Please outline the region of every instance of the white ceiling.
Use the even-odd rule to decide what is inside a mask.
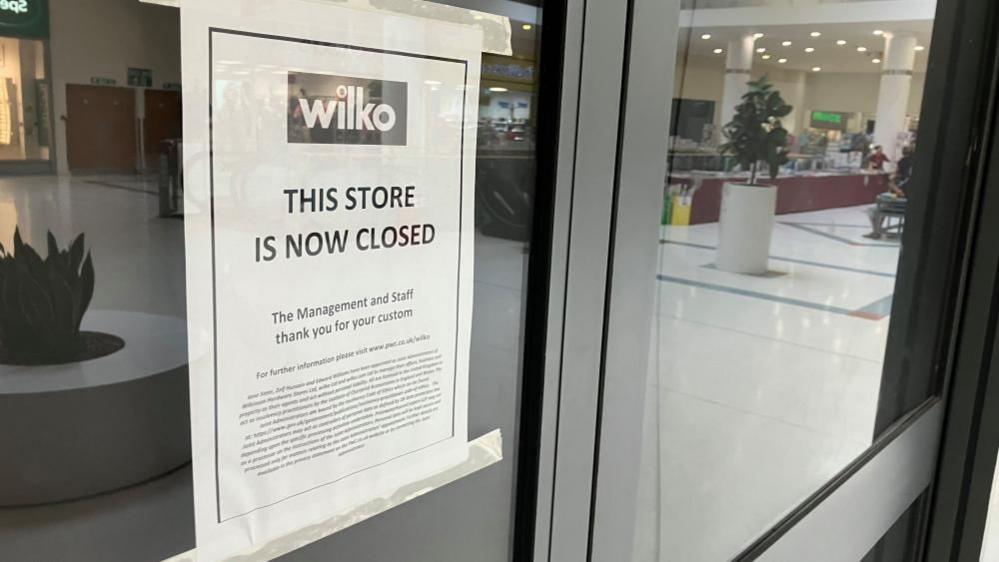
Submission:
[[[756,47],[767,49],[766,53],[754,53],[754,66],[810,71],[814,67],[821,67],[825,73],[879,73],[882,65],[871,62],[876,58],[883,58],[885,38],[874,34],[875,30],[899,34],[906,33],[916,35],[917,43],[926,49],[916,53],[915,72],[925,72],[932,31],[932,20],[887,22],[860,22],[850,23],[739,27],[735,26],[681,28],[679,44],[680,56],[685,56],[689,44],[691,55],[717,58],[723,66],[726,54],[714,54],[713,50],[719,48],[727,50],[729,41],[735,41],[747,34],[764,33],[763,37],[756,40]],[[867,52],[857,52],[859,46],[867,47]],[[778,58],[786,58],[788,63],[778,64]],[[821,33],[820,37],[810,37],[812,31]],[[845,40],[847,45],[836,45],[837,40]],[[782,46],[783,41],[792,41],[792,46]],[[707,40],[700,38],[704,34],[710,34],[711,38]],[[804,52],[807,47],[815,48],[813,53]],[[763,54],[771,55],[770,60],[763,60]]]

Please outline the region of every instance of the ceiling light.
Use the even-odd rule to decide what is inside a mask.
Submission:
[[[836,41],[836,44],[840,46],[846,45],[847,42],[846,41],[841,39]]]
[[[859,52],[867,52],[867,48],[862,46],[858,46],[856,50]]]
[[[528,31],[532,29],[532,25],[530,24],[523,24],[522,27],[523,30]]]
[[[716,48],[712,51],[716,54],[720,54],[724,52],[722,48]]]
[[[926,46],[918,45],[914,48],[916,52],[917,51],[924,51]]]
[[[711,39],[712,35],[708,33],[705,33],[701,35],[701,39],[706,40],[707,40]]]
[[[817,66],[814,67],[813,66],[811,70],[814,72],[819,72],[823,69],[821,67]]]
[[[822,35],[821,32],[815,31],[814,31],[810,33],[811,38],[812,37],[818,37]]]
[[[767,49],[763,47],[759,47],[761,48],[757,48],[756,51],[758,53],[762,53],[766,52]]]
[[[882,62],[881,59],[877,58],[873,58],[875,59],[872,59],[872,63],[877,64],[881,63]]]
[[[772,56],[768,54],[764,54],[762,57],[763,60],[768,60],[772,58]]]
[[[476,14],[472,16],[474,20],[481,20],[485,17],[484,16],[480,14]]]
[[[803,50],[807,53],[811,53],[815,51],[816,50],[812,47],[808,47]]]
[[[426,80],[423,82],[427,85],[434,86],[438,86],[442,84],[442,82],[434,80]]]
[[[508,90],[507,88],[501,87],[491,87],[487,89],[489,90],[487,91],[497,93],[507,92]]]
[[[764,37],[764,35],[765,34],[757,32],[759,33],[754,33],[753,37],[756,39],[758,39]]]
[[[879,29],[880,30],[874,30],[873,33],[874,35],[879,36],[883,35],[884,33],[884,31]]]
[[[786,63],[788,59],[784,58],[779,58],[777,62],[781,64],[782,64]]]
[[[784,41],[780,44],[783,46],[787,47],[792,45],[792,41]]]

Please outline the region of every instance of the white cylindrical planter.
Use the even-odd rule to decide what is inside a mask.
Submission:
[[[183,319],[129,311],[89,311],[83,321],[83,329],[117,335],[125,340],[125,348],[104,357],[69,364],[40,366],[0,366],[0,450],[4,456],[0,466],[0,507],[33,505],[79,498],[114,490],[159,476],[190,461],[190,449],[186,325]]]
[[[767,271],[775,215],[777,190],[776,186],[758,186],[741,184],[725,183],[723,189],[719,223],[719,240],[716,267],[721,270],[743,274],[764,275]]]

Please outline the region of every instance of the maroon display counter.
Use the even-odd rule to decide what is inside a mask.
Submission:
[[[873,204],[877,195],[887,190],[888,174],[867,174],[859,173],[850,175],[799,176],[782,177],[776,180],[777,190],[777,214],[786,214],[869,204]],[[740,178],[706,178],[693,196],[690,224],[716,223],[719,219],[723,183],[727,181],[746,181]],[[682,184],[691,185],[691,177],[671,177],[669,182],[671,185]]]

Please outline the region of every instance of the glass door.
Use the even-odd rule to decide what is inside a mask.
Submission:
[[[196,558],[188,397],[188,305],[193,299],[185,279],[185,225],[199,209],[184,206],[185,172],[207,165],[208,158],[184,143],[180,91],[188,99],[181,75],[181,52],[191,38],[182,31],[176,1],[33,2],[46,5],[51,42],[10,39],[0,45],[0,71],[17,73],[1,89],[12,96],[9,142],[0,121],[0,152],[21,150],[0,159],[46,158],[50,149],[58,161],[58,174],[0,177],[0,256],[4,307],[0,316],[0,444],[0,560],[97,560],[102,562]],[[556,186],[561,186],[559,128],[576,120],[562,105],[576,93],[562,90],[563,72],[579,72],[563,65],[566,6],[537,0],[489,2],[455,0],[444,2],[350,2],[292,2],[295,7],[331,5],[393,19],[424,18],[473,29],[483,37],[480,86],[466,95],[475,117],[468,127],[474,160],[471,317],[467,399],[471,467],[452,479],[417,481],[384,504],[369,504],[335,535],[317,526],[301,529],[272,544],[259,544],[251,559],[372,561],[499,561],[528,559],[533,543],[538,454],[547,349],[549,292],[565,280],[550,282]],[[247,77],[276,72],[269,63],[241,55],[220,63],[217,111],[235,114],[250,146],[268,123],[285,123],[283,108],[275,121],[273,99],[258,89],[240,87]],[[15,264],[65,251],[84,293],[74,306],[37,292],[16,295],[9,288]],[[71,315],[77,330],[56,334],[23,315],[29,296]],[[22,115],[50,84],[57,126],[49,135],[44,111]],[[267,175],[273,155],[261,152],[243,173],[246,180]],[[429,80],[407,85],[431,101],[442,84]],[[245,1],[231,16],[255,15],[259,3]],[[236,279],[217,287],[234,296],[246,290]],[[16,71],[19,59],[39,72]],[[437,274],[430,269],[412,272],[421,279]]]
[[[932,505],[940,436],[952,390],[976,371],[973,341],[962,339],[979,306],[990,311],[991,296],[970,306],[963,299],[974,270],[972,233],[995,217],[979,214],[981,148],[990,108],[992,25],[985,2],[683,2],[679,8],[639,0],[622,3],[628,15],[617,157],[600,373],[590,388],[597,403],[588,559],[594,560],[922,560],[927,509]],[[982,37],[982,43],[958,43],[955,37]],[[960,75],[964,88],[948,87]]]

